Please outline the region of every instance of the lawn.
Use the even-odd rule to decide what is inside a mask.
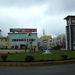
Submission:
[[[50,59],[50,60],[59,60],[63,58],[60,55],[68,55],[68,57],[67,57],[68,59],[72,57],[75,58],[75,51],[74,52],[72,51],[71,53],[70,51],[51,51],[52,52],[52,54],[41,54],[45,52],[35,52],[35,53],[29,53],[29,55],[31,55],[34,56],[34,59],[35,61],[38,61],[40,58],[43,58],[45,61],[46,59]],[[6,59],[6,61],[25,61],[25,57],[28,55],[28,53],[21,53],[21,54],[19,54],[17,53],[17,54],[8,54],[8,58]],[[0,61],[3,61],[2,58],[0,57]],[[1,55],[0,55],[1,56]]]

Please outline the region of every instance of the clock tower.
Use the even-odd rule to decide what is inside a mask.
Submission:
[[[66,30],[66,49],[70,51],[75,50],[75,16],[69,15],[68,16],[63,19],[65,19],[67,23]]]

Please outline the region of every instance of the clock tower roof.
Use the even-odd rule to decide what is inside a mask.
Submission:
[[[75,15],[68,15],[68,16],[64,18],[64,20],[67,19],[71,18],[75,18]]]

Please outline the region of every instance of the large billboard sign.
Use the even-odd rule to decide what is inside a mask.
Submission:
[[[10,32],[37,32],[37,29],[26,29],[14,28],[10,28]]]

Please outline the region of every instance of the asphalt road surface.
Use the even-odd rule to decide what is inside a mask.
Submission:
[[[66,64],[64,65],[59,65],[45,66],[0,66],[0,75],[75,75],[75,64]]]

